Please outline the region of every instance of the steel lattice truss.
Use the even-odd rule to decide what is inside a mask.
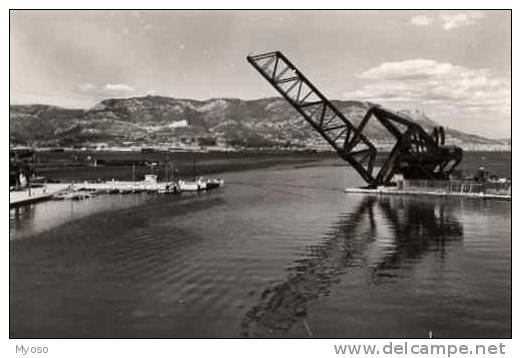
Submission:
[[[403,173],[405,177],[419,179],[446,179],[461,159],[463,151],[457,147],[443,146],[444,138],[443,129],[436,129],[434,136],[427,134],[422,127],[405,117],[376,105],[371,106],[360,123],[356,126],[324,96],[282,53],[277,51],[254,56],[248,56],[247,59],[272,86],[310,123],[337,152],[342,158],[354,167],[370,187],[389,184],[395,173]],[[375,172],[375,166],[378,150],[363,132],[370,120],[376,120],[391,133],[396,140],[396,143],[379,170]],[[440,132],[442,140],[441,146],[439,142]]]

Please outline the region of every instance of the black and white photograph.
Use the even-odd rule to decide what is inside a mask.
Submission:
[[[393,10],[158,10],[147,9],[49,10],[9,9],[9,339],[25,339],[151,338],[296,339],[494,339],[485,346],[512,337],[512,11],[479,9]]]

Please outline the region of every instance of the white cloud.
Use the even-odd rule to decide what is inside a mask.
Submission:
[[[107,84],[103,86],[103,91],[111,93],[131,93],[135,92],[134,88],[125,84]]]
[[[495,123],[499,126],[509,124],[510,120],[510,79],[498,76],[487,69],[473,69],[444,62],[426,59],[413,59],[397,62],[387,62],[363,72],[357,76],[363,82],[362,89],[343,94],[345,98],[363,100],[393,106],[417,108],[427,106],[435,112],[430,114],[437,118],[450,117],[454,124],[459,125],[458,121],[467,121],[469,126],[475,123],[474,129],[480,129],[479,123]]]
[[[430,17],[423,15],[419,15],[415,16],[410,19],[410,23],[414,25],[421,26],[426,26],[430,24],[431,24],[432,20]]]
[[[453,13],[455,12],[447,13],[442,13],[436,16],[418,15],[412,17],[409,21],[412,25],[419,26],[426,26],[434,24],[442,25],[441,26],[443,29],[449,31],[461,27],[473,25],[477,23],[481,20],[485,18],[485,13],[480,11],[468,11],[470,12]]]
[[[441,63],[433,60],[419,59],[413,59],[399,62],[385,62],[378,66],[368,70],[359,75],[360,78],[368,79],[403,80],[427,78],[446,74],[454,70],[454,66],[449,63]]]
[[[120,97],[124,97],[136,94],[136,90],[132,87],[126,84],[112,84],[108,83],[104,85],[100,86],[95,85],[90,83],[84,83],[78,86],[77,91],[81,94],[91,95],[97,98],[105,98]]]
[[[441,14],[440,18],[443,24],[443,28],[446,30],[450,30],[465,26],[469,26],[477,23],[477,22],[485,17],[485,15],[483,12],[475,11],[470,12],[453,14]]]

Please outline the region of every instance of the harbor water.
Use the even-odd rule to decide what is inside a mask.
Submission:
[[[129,195],[101,195],[85,201],[50,201],[10,210],[10,337],[356,337],[428,337],[430,331],[436,337],[511,337],[511,203],[458,198],[376,197],[343,193],[344,188],[363,184],[354,171],[344,166],[321,165],[284,166],[222,174],[227,186],[222,190],[190,195],[166,196],[145,194]]]

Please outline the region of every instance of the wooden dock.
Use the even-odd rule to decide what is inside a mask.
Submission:
[[[70,184],[48,184],[43,188],[33,188],[29,191],[28,189],[21,191],[10,191],[10,208],[34,203],[50,199],[55,195],[61,194],[71,190]]]
[[[433,191],[423,190],[410,190],[400,189],[393,187],[380,187],[376,189],[358,188],[347,188],[343,191],[347,193],[352,193],[376,195],[399,195],[422,196],[447,197],[455,197],[496,200],[502,200],[511,201],[511,195],[490,194],[484,193],[454,192]]]
[[[143,192],[163,194],[172,193],[178,193],[184,191],[196,191],[209,190],[221,187],[225,183],[221,180],[210,179],[193,182],[180,181],[174,182],[140,181],[118,181],[92,182],[60,183],[50,183],[41,188],[26,189],[22,191],[10,191],[10,208],[34,203],[54,198],[61,199],[77,199],[90,197],[90,195],[81,195],[82,192],[106,193],[111,194],[142,193]],[[190,187],[191,183],[194,188]]]
[[[165,190],[170,186],[174,184],[173,182],[158,182],[136,181],[107,181],[105,182],[96,183],[88,182],[79,182],[73,184],[75,190],[83,190],[99,192],[133,192],[151,191],[155,192]]]

